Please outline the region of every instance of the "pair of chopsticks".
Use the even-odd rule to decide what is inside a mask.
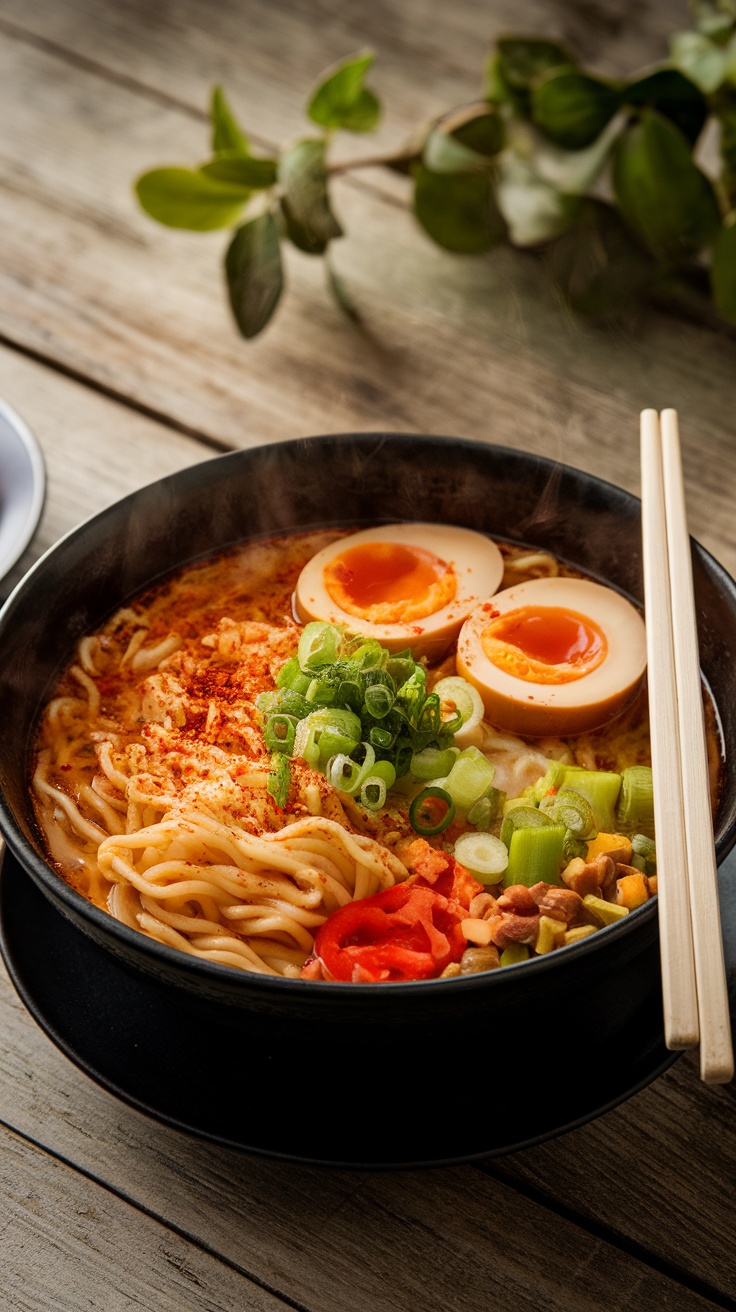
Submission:
[[[690,545],[686,516],[677,411],[646,409],[641,415],[642,533],[655,820],[657,846],[658,896],[666,1047],[680,1049],[700,1045],[700,1075],[706,1083],[725,1083],[733,1077],[734,1063],[721,932]]]

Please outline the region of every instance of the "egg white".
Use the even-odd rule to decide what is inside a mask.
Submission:
[[[491,662],[482,647],[482,633],[491,620],[488,610],[478,607],[464,624],[457,645],[457,671],[477,688],[483,699],[488,720],[500,728],[529,737],[576,734],[601,727],[623,711],[639,691],[646,666],[646,638],[643,620],[634,606],[615,590],[588,580],[556,577],[532,580],[497,593],[493,598],[493,614],[504,614],[525,607],[552,607],[572,612],[592,621],[604,633],[607,651],[599,666],[568,682],[556,684],[536,683],[516,676]]]
[[[419,522],[388,525],[361,531],[339,539],[313,557],[302,570],[296,588],[294,602],[295,613],[302,623],[313,620],[333,623],[376,639],[392,652],[410,647],[416,659],[425,655],[430,662],[438,661],[450,648],[468,615],[479,603],[495,593],[503,576],[503,558],[496,544],[482,534],[452,525]],[[414,622],[385,624],[372,623],[342,609],[330,595],[325,585],[323,571],[333,559],[353,547],[370,542],[392,543],[423,548],[454,568],[456,579],[455,597],[439,610]]]

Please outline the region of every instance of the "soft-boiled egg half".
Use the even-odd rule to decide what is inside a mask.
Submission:
[[[304,567],[298,579],[294,600],[296,613],[301,623],[317,620],[333,623],[374,638],[393,652],[410,647],[416,659],[424,655],[431,661],[440,659],[454,641],[465,619],[480,601],[494,594],[503,576],[503,559],[497,545],[480,533],[450,525],[423,523],[404,523],[368,529],[343,537],[316,554]]]
[[[624,710],[640,689],[646,665],[646,640],[643,620],[632,604],[611,588],[583,579],[557,577],[536,579],[504,590],[478,607],[463,625],[457,648],[457,671],[480,691],[491,724],[527,737],[576,734],[600,727]]]

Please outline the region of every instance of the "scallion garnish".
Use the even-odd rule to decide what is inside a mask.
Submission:
[[[271,765],[267,782],[267,789],[279,807],[285,807],[287,802],[290,779],[290,770],[287,757],[282,752],[273,752],[271,759]]]
[[[450,825],[455,815],[455,805],[453,799],[445,789],[434,786],[423,789],[412,801],[409,812],[410,823],[416,832],[423,836],[433,836],[442,832]]]

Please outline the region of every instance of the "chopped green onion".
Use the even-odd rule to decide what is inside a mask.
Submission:
[[[654,876],[657,872],[656,849],[654,841],[645,835],[639,833],[634,835],[631,840],[633,853],[632,864],[637,864],[640,860],[643,864],[639,868],[649,876]]]
[[[342,642],[342,634],[334,625],[320,622],[310,622],[305,627],[300,637],[298,648],[298,663],[303,672],[308,673],[335,662]]]
[[[546,773],[528,790],[533,801],[539,804],[549,794],[552,789],[558,790],[562,785],[565,773],[566,767],[563,763],[557,760],[549,760]]]
[[[641,766],[634,766],[623,769],[621,793],[617,817],[618,831],[627,834],[636,833],[654,839],[654,814],[653,781],[651,767]],[[615,831],[612,825],[611,832]]]
[[[369,736],[369,740],[374,747],[381,750],[387,750],[391,748],[395,739],[395,735],[389,730],[381,727],[375,726],[370,729]]]
[[[554,824],[562,824],[578,838],[589,840],[596,836],[595,819],[591,805],[583,795],[570,787],[563,787],[558,792],[548,796],[543,796],[538,808],[550,817]]]
[[[413,659],[410,649],[389,656],[385,667],[397,687],[401,686],[410,678],[416,667],[416,663]]]
[[[520,963],[529,959],[529,949],[525,944],[511,943],[500,953],[500,965],[504,967]]]
[[[269,751],[282,753],[288,756],[292,754],[295,736],[296,720],[292,717],[281,714],[275,714],[269,717],[264,730],[264,740]]]
[[[481,833],[467,834],[461,836],[455,843],[454,856],[475,875],[479,882],[486,884],[494,884],[499,882],[509,863],[509,852],[500,839],[492,835]]]
[[[336,689],[333,683],[323,679],[315,678],[310,681],[309,686],[305,694],[305,700],[313,706],[327,706],[334,703],[336,695]]]
[[[563,848],[563,859],[566,865],[570,863],[574,858],[587,858],[587,842],[579,839],[575,835],[569,828],[566,832]]]
[[[411,676],[398,690],[396,700],[411,725],[417,727],[426,695],[426,674],[422,667],[416,666]]]
[[[611,833],[616,831],[615,807],[621,788],[622,776],[617,773],[602,771],[593,771],[567,766],[563,779],[564,788],[570,788],[583,796],[589,803],[593,811],[596,829],[600,832]]]
[[[550,884],[559,884],[565,831],[563,826],[546,825],[541,827],[518,828],[511,836],[508,865],[503,881],[505,887],[517,884],[523,884],[530,887],[541,881]]]
[[[377,760],[371,768],[370,777],[381,779],[385,784],[387,789],[391,788],[395,782],[396,778],[396,772],[392,762],[385,760]]]
[[[350,643],[347,646],[347,655],[348,663],[353,667],[364,672],[371,670],[384,669],[388,659],[388,652],[377,640],[360,638],[354,640],[357,646]]]
[[[399,778],[408,773],[413,753],[411,743],[405,742],[399,744],[395,750],[393,761],[396,773],[396,777]]]
[[[487,830],[500,811],[504,794],[493,786],[468,810],[466,818],[468,823],[473,825],[479,830]]]
[[[377,682],[368,686],[365,691],[365,705],[370,714],[377,719],[382,719],[389,713],[393,706],[395,700],[395,696],[391,689],[382,683]]]
[[[387,789],[385,781],[374,773],[366,778],[361,786],[360,801],[368,810],[377,810],[385,804]]]
[[[550,818],[536,808],[525,805],[516,807],[505,814],[500,835],[502,841],[509,850],[513,835],[517,830],[548,827],[552,824]]]
[[[446,787],[456,805],[467,811],[492,785],[496,769],[476,747],[469,747],[459,754],[453,765],[447,778]]]
[[[343,708],[330,707],[313,711],[298,723],[296,729],[292,755],[304,758],[314,768],[324,768],[328,758],[340,752],[349,755],[358,747],[362,730],[359,719],[353,712]]]
[[[375,751],[369,743],[362,743],[365,753],[362,763],[354,760],[344,753],[340,752],[331,759],[327,767],[327,776],[330,783],[338,790],[352,795],[356,793],[365,779],[372,773],[375,760]]]
[[[277,675],[275,682],[278,689],[290,689],[298,693],[304,694],[309,686],[310,678],[301,671],[297,657],[292,657],[282,666]]]
[[[277,805],[282,808],[286,806],[290,781],[290,770],[287,757],[282,752],[275,752],[272,756],[270,769],[267,781],[267,790],[274,799]]]
[[[503,813],[504,817],[510,812],[515,809],[536,809],[530,799],[521,795],[520,797],[505,799],[503,803]]]
[[[458,754],[458,749],[454,748],[440,749],[433,747],[426,747],[420,752],[413,755],[411,760],[410,771],[414,778],[421,780],[429,780],[448,775]]]
[[[409,812],[409,819],[414,831],[424,836],[432,836],[444,831],[453,820],[455,813],[455,804],[448,792],[441,788],[433,786],[425,789],[412,801]],[[444,804],[444,813],[441,807],[436,803]]]
[[[440,698],[443,726],[456,733],[461,729],[469,734],[484,718],[484,705],[480,694],[476,688],[460,676],[450,676],[438,681],[433,690]]]

